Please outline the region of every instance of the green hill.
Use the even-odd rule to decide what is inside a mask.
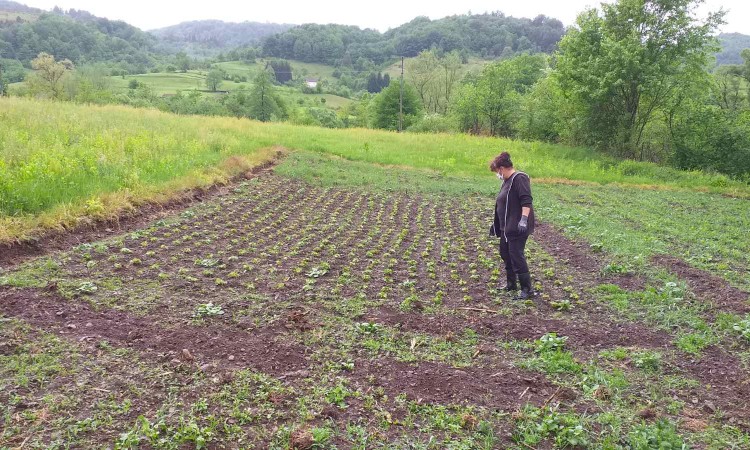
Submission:
[[[21,12],[20,20],[4,21],[0,20],[0,58],[17,60],[25,64],[42,52],[53,54],[58,60],[69,59],[76,65],[98,63],[105,63],[135,72],[145,72],[154,65],[158,56],[155,47],[157,39],[149,34],[122,21],[112,21],[94,16],[88,12],[71,9],[67,11],[56,9],[51,12]],[[6,16],[14,17],[15,12],[6,10]]]

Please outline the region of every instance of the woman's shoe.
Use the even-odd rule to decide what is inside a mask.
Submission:
[[[521,289],[519,293],[516,297],[516,299],[525,300],[535,296],[536,295],[534,291],[532,286],[530,273],[523,274],[519,274],[518,277],[520,283]]]
[[[506,285],[499,288],[499,290],[503,290],[509,292],[510,292],[518,290],[517,280],[515,274],[508,274],[507,277]]]

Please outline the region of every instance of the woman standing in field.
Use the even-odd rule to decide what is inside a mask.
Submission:
[[[496,199],[493,224],[490,230],[490,235],[500,238],[500,254],[505,266],[507,278],[507,283],[503,290],[514,291],[518,289],[517,282],[520,282],[521,291],[516,298],[521,299],[526,299],[534,295],[531,283],[531,279],[524,251],[528,236],[533,233],[534,223],[530,178],[527,174],[514,169],[509,153],[503,152],[490,162],[490,170],[496,173],[502,181],[501,189]]]

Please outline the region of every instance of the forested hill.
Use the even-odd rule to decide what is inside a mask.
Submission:
[[[722,49],[722,51],[716,54],[717,65],[738,64],[742,64],[745,62],[741,56],[742,50],[750,48],[750,35],[748,35],[737,33],[723,33],[718,36]]]
[[[127,67],[134,71],[145,70],[153,65],[157,38],[123,21],[115,21],[95,16],[87,12],[73,9],[66,11],[56,8],[50,12],[38,12],[29,8],[24,10],[24,6],[13,2],[0,1],[0,11],[5,11],[5,17],[13,16],[15,10],[19,13],[14,20],[0,21],[0,58],[20,61],[25,64],[42,52],[53,54],[57,59],[68,59],[77,65],[99,62],[106,62]]]
[[[267,38],[263,46],[263,55],[330,64],[347,63],[363,57],[377,63],[385,61],[394,56],[416,56],[420,51],[433,48],[443,51],[458,50],[486,58],[509,56],[521,52],[551,52],[566,30],[559,20],[542,16],[533,19],[509,17],[498,12],[478,15],[458,15],[436,20],[420,17],[385,33],[351,26],[306,24]]]
[[[150,33],[160,38],[162,46],[172,52],[201,48],[208,50],[230,50],[241,46],[258,45],[268,36],[286,31],[296,25],[284,24],[249,22],[234,23],[217,20],[200,20],[185,22],[171,26],[150,31]]]

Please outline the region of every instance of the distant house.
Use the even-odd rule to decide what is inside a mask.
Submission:
[[[318,79],[306,79],[305,82],[307,87],[313,89],[317,88],[318,84]]]

